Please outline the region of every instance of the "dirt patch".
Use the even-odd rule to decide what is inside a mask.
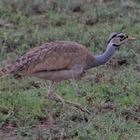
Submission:
[[[8,139],[9,140],[13,138],[11,137],[13,137],[17,134],[15,132],[16,128],[16,124],[12,122],[8,121],[6,123],[5,121],[2,125],[1,123],[0,134],[0,138],[3,138],[7,140]]]
[[[98,23],[99,22],[99,18],[95,17],[97,18],[88,17],[85,21],[85,24],[88,25],[92,26],[93,25]]]
[[[133,120],[137,122],[139,125],[140,123],[140,106],[138,107],[136,107],[131,109],[127,109],[122,112],[122,117],[123,115],[126,119],[127,120]]]
[[[93,110],[94,114],[98,115],[96,114],[104,114],[110,112],[111,112],[116,109],[115,105],[111,102],[108,102],[104,104],[93,109],[95,110],[94,111]]]
[[[84,11],[81,6],[82,5],[76,5],[78,6],[74,6],[71,8],[72,12],[76,13],[77,12],[84,12]]]
[[[114,70],[115,70],[124,65],[128,65],[128,61],[126,59],[118,60],[113,59],[108,62],[106,64],[107,68],[109,66],[110,67]]]

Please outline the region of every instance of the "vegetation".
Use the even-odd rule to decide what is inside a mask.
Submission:
[[[47,110],[48,104],[46,97],[47,91],[47,82],[32,78],[17,75],[1,79],[0,84],[0,136],[1,140],[13,140],[17,139],[22,140],[29,140],[33,139],[40,140],[122,140],[140,140],[140,54],[140,4],[139,0],[99,0],[29,0],[0,0],[0,65],[1,67],[10,61],[19,57],[31,48],[38,46],[45,42],[56,40],[69,40],[78,42],[84,44],[91,51],[95,54],[101,53],[105,50],[107,39],[110,33],[114,31],[120,31],[138,38],[133,43],[125,45],[118,50],[110,61],[106,65],[95,68],[88,72],[86,75],[77,85],[80,90],[77,91],[77,87],[67,81],[62,82],[57,89],[58,94],[62,95],[63,98],[78,102],[87,107],[91,111],[90,115],[74,109],[65,108],[64,110],[61,109],[62,105],[59,103],[54,102],[53,109],[54,119],[55,123],[51,126],[48,125],[48,114]]]

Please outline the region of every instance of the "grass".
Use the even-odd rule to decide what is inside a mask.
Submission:
[[[22,0],[18,1],[14,0],[0,0],[0,63],[1,67],[11,60],[17,58],[23,54],[28,50],[45,42],[56,40],[71,40],[81,43],[87,47],[88,49],[96,54],[102,53],[105,49],[108,36],[112,31],[120,31],[134,36],[137,38],[133,43],[122,46],[115,54],[111,60],[106,65],[95,68],[89,71],[84,79],[77,83],[80,90],[77,94],[77,88],[68,81],[63,82],[58,86],[57,91],[60,95],[67,99],[80,103],[88,108],[92,113],[89,115],[85,114],[73,109],[66,108],[62,111],[61,104],[53,102],[53,110],[55,122],[52,126],[48,126],[47,122],[48,114],[47,110],[48,102],[45,98],[47,93],[45,81],[38,79],[23,77],[8,77],[0,80],[0,139],[5,140],[19,139],[28,140],[32,139],[41,140],[82,140],[86,139],[91,140],[139,140],[140,136],[139,130],[140,130],[140,74],[140,54],[140,22],[139,18],[140,14],[140,4],[138,0],[133,1],[114,1],[116,0],[99,2],[80,0],[58,0],[60,1],[52,0]]]

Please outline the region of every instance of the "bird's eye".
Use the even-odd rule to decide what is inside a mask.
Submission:
[[[120,40],[121,41],[125,40],[126,37],[123,35],[121,35],[119,36]]]
[[[118,36],[122,39],[125,37],[122,35]]]

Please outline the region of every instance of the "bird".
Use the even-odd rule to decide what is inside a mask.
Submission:
[[[27,53],[8,64],[4,67],[0,69],[0,78],[2,78],[11,74],[15,74],[22,73],[25,75],[42,79],[48,80],[50,81],[50,85],[48,91],[48,95],[47,95],[49,99],[58,101],[62,101],[63,104],[68,104],[77,108],[84,112],[88,112],[88,110],[82,106],[80,104],[71,102],[67,100],[62,99],[61,97],[56,94],[56,89],[57,83],[58,83],[64,80],[71,80],[69,79],[79,80],[83,77],[85,72],[89,69],[105,64],[111,57],[114,53],[117,48],[120,48],[121,45],[127,42],[129,42],[135,39],[135,38],[127,35],[121,32],[114,32],[110,34],[110,35],[107,42],[107,47],[103,53],[98,55],[94,55],[90,52],[88,51],[87,47],[79,43],[71,41],[53,41],[42,44],[41,46],[30,49]]]

